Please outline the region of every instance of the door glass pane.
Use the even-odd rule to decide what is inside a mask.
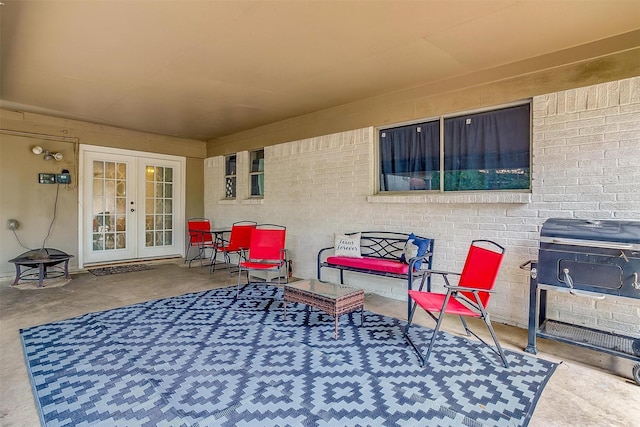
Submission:
[[[105,233],[105,249],[107,250],[111,250],[115,249],[115,233]]]
[[[102,196],[104,193],[104,188],[103,190],[104,183],[103,179],[94,179],[93,182],[93,196]]]
[[[100,161],[94,161],[93,164],[93,177],[96,178],[103,178],[104,176],[104,162]]]
[[[116,163],[114,162],[105,162],[105,177],[111,179],[115,179],[116,173],[115,175]]]
[[[127,167],[126,163],[103,161],[93,161],[92,212],[93,221],[92,228],[92,251],[102,251],[118,249],[126,249],[126,232],[127,228],[126,203],[126,189]]]
[[[171,213],[173,192],[173,172],[172,168],[153,165],[145,165],[145,172],[145,246],[149,247],[154,246],[167,246],[173,244],[173,224],[172,220],[168,220],[166,213]]]
[[[126,246],[126,233],[116,233],[116,249],[124,249]]]
[[[125,197],[126,195],[126,182],[122,180],[117,180],[116,183],[116,195],[121,197]]]
[[[116,213],[120,215],[124,215],[126,211],[126,199],[124,198],[116,198]]]
[[[116,231],[118,232],[122,232],[126,231],[126,216],[124,215],[117,215],[116,218]]]
[[[115,181],[111,180],[105,180],[105,196],[110,197],[110,198],[115,196],[116,192],[115,191]]]
[[[120,179],[126,179],[127,177],[126,164],[122,163],[118,163],[117,166],[117,178]]]

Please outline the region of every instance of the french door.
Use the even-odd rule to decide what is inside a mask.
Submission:
[[[141,152],[83,145],[80,150],[81,166],[81,193],[80,213],[81,219],[80,242],[81,264],[101,263],[182,255],[184,244],[184,158]]]

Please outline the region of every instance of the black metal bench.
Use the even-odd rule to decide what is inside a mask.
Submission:
[[[333,262],[326,262],[334,254],[334,246],[320,249],[317,258],[317,277],[319,281],[323,281],[321,276],[323,267],[340,270],[340,284],[344,284],[344,271],[374,275],[405,280],[407,281],[407,289],[413,289],[413,282],[418,279],[422,280],[420,289],[427,285],[426,289],[430,291],[431,285],[429,271],[432,267],[434,240],[429,238],[415,235],[421,239],[429,239],[429,244],[426,253],[422,256],[409,259],[407,264],[401,262],[400,258],[410,235],[406,233],[370,231],[361,232],[360,248],[363,260],[357,262],[360,266],[344,265],[340,264],[341,260],[333,258]],[[396,270],[405,269],[405,273],[386,271],[376,264],[376,260],[398,263]],[[420,269],[414,269],[415,264],[422,260],[422,265]],[[346,235],[358,234],[354,232]],[[406,269],[402,268],[406,265]]]

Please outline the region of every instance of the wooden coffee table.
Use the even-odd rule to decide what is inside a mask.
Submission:
[[[338,336],[338,320],[340,315],[350,313],[360,309],[361,315],[361,326],[363,322],[364,296],[363,290],[330,283],[321,282],[315,279],[304,280],[285,284],[284,289],[284,309],[283,320],[286,319],[286,310],[287,302],[296,302],[305,304],[311,307],[317,308],[334,317],[335,321],[334,336],[336,340]]]

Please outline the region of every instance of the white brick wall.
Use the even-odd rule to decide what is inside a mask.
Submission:
[[[497,285],[498,292],[491,303],[494,320],[526,327],[528,316],[528,273],[518,267],[526,260],[536,258],[540,227],[547,218],[557,217],[640,220],[640,77],[535,97],[533,101],[532,194],[496,193],[393,196],[374,196],[375,151],[373,127],[265,147],[265,197],[261,204],[247,202],[248,180],[240,175],[249,173],[239,168],[238,201],[223,202],[223,157],[207,159],[205,165],[205,214],[219,226],[242,220],[284,224],[288,227],[287,244],[294,263],[294,273],[300,277],[316,277],[316,254],[322,247],[331,246],[334,232],[383,230],[411,232],[436,238],[434,265],[439,269],[460,271],[471,239],[489,238],[507,247],[507,254]],[[640,336],[640,301],[609,297],[599,300],[550,292],[549,317]],[[399,300],[406,298],[405,282],[361,275],[347,275],[347,282]],[[337,280],[338,276],[327,274],[325,278]],[[241,159],[249,154],[237,153]]]

